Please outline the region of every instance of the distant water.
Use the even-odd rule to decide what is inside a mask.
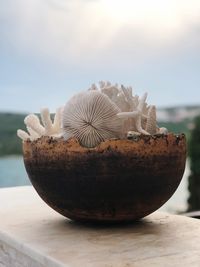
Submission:
[[[6,157],[0,158],[0,187],[11,187],[16,186],[29,185],[30,183],[27,176],[24,165],[23,160],[23,158],[19,156],[12,156],[10,157]],[[175,213],[178,211],[185,211],[187,207],[188,189],[187,190],[188,184],[188,178],[190,170],[189,169],[189,161],[187,161],[186,168],[182,181],[177,190],[170,200],[164,205],[162,206],[160,210],[163,211],[167,211],[171,213]]]
[[[24,159],[20,156],[8,156],[10,157],[6,157],[0,158],[0,187],[9,187],[25,185],[29,185],[30,183],[27,176],[24,165],[23,160]]]

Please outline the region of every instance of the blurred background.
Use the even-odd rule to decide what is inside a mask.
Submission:
[[[166,127],[175,133],[184,132],[187,136],[189,148],[189,155],[183,180],[179,188],[173,197],[161,208],[170,212],[180,212],[200,209],[200,159],[200,146],[198,147],[200,136],[199,124],[200,106],[200,0],[170,0],[166,1],[154,0],[142,0],[138,1],[130,0],[14,0],[9,0],[0,2],[0,169],[0,187],[16,186],[29,184],[22,160],[21,141],[15,136],[18,128],[24,129],[23,120],[27,113],[39,113],[41,107],[49,107],[53,114],[56,108],[63,105],[73,94],[81,90],[88,89],[92,83],[97,83],[101,80],[109,80],[110,82],[133,86],[134,93],[140,95],[148,91],[148,103],[157,106],[158,123],[160,127]]]

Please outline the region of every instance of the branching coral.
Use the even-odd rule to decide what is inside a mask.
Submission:
[[[105,82],[101,81],[99,85],[101,92],[105,94],[120,108],[121,112],[117,116],[123,120],[124,124],[122,128],[122,136],[126,135],[129,131],[148,135],[150,134],[152,135],[157,133],[166,134],[168,132],[166,128],[161,128],[161,129],[157,126],[156,115],[156,107],[151,105],[149,107],[146,102],[147,96],[146,92],[140,99],[137,95],[133,95],[132,87],[126,87],[121,84],[121,88],[118,84],[113,85],[109,82]],[[96,89],[97,91],[97,86]]]
[[[123,119],[127,119],[131,118],[134,119],[135,123],[136,132],[138,132],[144,134],[150,134],[147,131],[142,128],[142,119],[147,117],[143,114],[143,111],[145,103],[147,97],[147,93],[146,92],[140,100],[139,98],[139,102],[135,110],[129,112],[125,112],[119,113],[117,115],[118,117]]]
[[[58,137],[62,135],[62,129],[61,125],[62,119],[62,108],[58,108],[54,117],[54,121],[52,122],[48,108],[43,108],[45,109],[41,109],[41,113],[42,125],[40,122],[39,118],[35,114],[31,114],[27,116],[24,120],[24,122],[27,128],[28,133],[22,130],[17,130],[17,134],[21,139],[25,141],[25,140],[29,139],[32,141],[42,136],[49,136]]]

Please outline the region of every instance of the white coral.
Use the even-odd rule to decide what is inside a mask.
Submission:
[[[167,135],[168,133],[168,132],[167,128],[163,127],[157,129],[159,134],[162,134]]]
[[[62,135],[61,119],[62,115],[62,108],[58,108],[54,117],[54,121],[52,122],[50,115],[49,109],[47,108],[43,108],[45,109],[41,109],[41,117],[43,125],[40,122],[39,118],[35,114],[31,114],[27,116],[24,120],[24,122],[27,128],[28,133],[24,131],[19,129],[17,132],[18,137],[25,141],[25,140],[29,139],[33,141],[42,136],[47,136],[58,137]]]
[[[146,102],[147,96],[147,92],[140,99],[137,95],[133,95],[132,87],[126,87],[121,84],[121,88],[118,84],[113,85],[109,82],[102,81],[99,83],[101,92],[105,94],[120,108],[121,112],[118,114],[119,118],[123,119],[124,123],[122,129],[122,137],[130,131],[151,135],[158,133],[166,134],[168,129],[159,129],[157,125],[156,118],[156,110],[155,106],[148,106]],[[95,89],[98,89],[95,84]]]
[[[27,116],[24,120],[24,122],[28,129],[31,129],[39,135],[41,136],[44,135],[45,131],[45,129],[41,124],[39,119],[35,114],[31,114]]]
[[[72,137],[76,137],[80,144],[86,147],[94,147],[104,140],[117,137],[118,138],[120,137],[121,129],[121,122],[119,118],[118,120],[117,114],[120,110],[107,96],[103,94],[99,91],[95,89],[80,93],[75,95],[66,103],[63,114],[63,125],[64,137],[66,140]]]
[[[153,105],[149,107],[148,112],[146,123],[145,129],[146,131],[147,132],[152,135],[156,133],[157,131],[157,127],[156,112],[156,107]]]
[[[41,123],[39,118],[33,114],[28,115],[24,121],[26,125],[28,133],[19,129],[16,134],[23,140],[29,139],[32,141],[42,136],[50,136],[57,137],[64,136],[67,140],[71,137],[77,138],[82,145],[88,147],[93,147],[97,145],[102,141],[111,138],[118,137],[122,138],[143,134],[147,135],[162,134],[167,134],[168,132],[166,128],[158,128],[156,120],[156,107],[152,105],[148,106],[146,101],[147,97],[147,92],[141,98],[133,93],[132,87],[119,86],[118,84],[112,84],[107,81],[100,81],[99,85],[93,84],[91,86],[87,91],[77,94],[68,101],[63,112],[62,108],[57,109],[53,122],[52,122],[49,111],[47,108],[41,110]],[[62,123],[62,116],[63,118],[63,126]],[[64,130],[62,132],[62,125]]]
[[[117,114],[118,117],[123,119],[127,119],[131,118],[134,119],[135,123],[135,127],[137,132],[148,135],[149,133],[145,130],[142,127],[142,120],[145,116],[146,119],[146,116],[143,113],[143,111],[145,103],[147,97],[147,93],[146,92],[140,100],[139,98],[139,102],[138,105],[135,110],[128,112],[122,112]]]

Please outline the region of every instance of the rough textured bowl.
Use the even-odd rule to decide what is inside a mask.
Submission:
[[[91,149],[81,147],[77,141],[73,139],[66,141],[62,139],[54,140],[45,136],[33,142],[29,141],[24,142],[23,147],[25,166],[30,179],[34,187],[42,199],[52,208],[63,215],[74,220],[89,221],[113,222],[120,221],[130,221],[139,219],[151,213],[159,208],[170,198],[177,188],[182,178],[185,169],[186,153],[186,142],[184,134],[179,135],[169,134],[166,136],[161,135],[151,136],[143,136],[139,137],[134,140],[108,140],[100,144],[98,147]]]

